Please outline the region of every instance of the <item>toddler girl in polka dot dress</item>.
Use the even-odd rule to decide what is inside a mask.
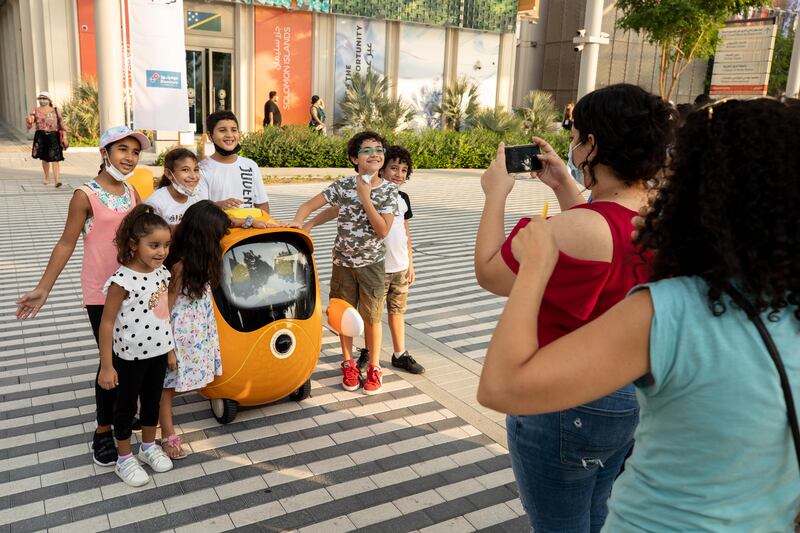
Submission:
[[[106,300],[100,327],[100,345],[101,367],[97,382],[104,390],[117,389],[117,398],[113,415],[113,425],[119,456],[114,472],[128,485],[139,486],[147,484],[150,478],[139,462],[147,464],[156,472],[166,472],[172,468],[172,462],[155,440],[162,386],[167,368],[176,366],[168,301],[169,271],[162,265],[169,252],[171,233],[168,224],[148,205],[142,204],[135,207],[123,220],[117,230],[115,239],[120,267],[105,284]],[[142,445],[137,457],[133,457],[130,443],[133,419],[137,409],[137,396],[141,402]]]

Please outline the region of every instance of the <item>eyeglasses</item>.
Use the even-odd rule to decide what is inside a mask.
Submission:
[[[385,153],[385,149],[382,147],[365,147],[358,150],[357,154],[366,154],[371,155],[375,154],[382,155]]]

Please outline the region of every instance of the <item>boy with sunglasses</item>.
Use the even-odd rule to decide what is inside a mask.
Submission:
[[[333,266],[330,284],[330,297],[343,299],[358,309],[364,321],[365,329],[365,342],[370,354],[370,360],[363,388],[367,395],[379,393],[382,382],[382,372],[379,365],[382,329],[381,324],[384,301],[384,262],[385,250],[384,239],[393,225],[394,217],[400,215],[398,187],[380,176],[380,171],[384,164],[384,139],[376,132],[364,131],[353,136],[348,142],[348,156],[358,175],[339,179],[299,207],[294,219],[295,224],[302,225],[311,214],[326,205],[338,207],[337,234],[333,249]],[[352,357],[352,338],[340,335],[343,358],[342,368],[344,389],[350,391],[357,390],[361,385],[361,373]],[[313,220],[302,227],[309,232],[313,226]]]

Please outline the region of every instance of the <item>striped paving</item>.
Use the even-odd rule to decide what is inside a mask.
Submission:
[[[326,332],[319,364],[312,377],[312,397],[302,402],[284,401],[258,408],[243,409],[234,422],[222,427],[214,420],[206,401],[194,393],[176,399],[175,418],[177,429],[193,453],[171,472],[154,475],[151,484],[137,490],[126,486],[108,469],[93,465],[88,448],[94,426],[93,381],[97,363],[97,349],[80,302],[79,282],[81,243],[51,294],[47,304],[35,321],[19,322],[13,318],[14,299],[37,282],[62,227],[70,191],[43,190],[22,195],[7,184],[0,198],[0,380],[0,531],[224,531],[228,530],[279,531],[527,531],[505,448],[387,367],[382,393],[369,397],[340,390],[338,339]],[[483,198],[476,179],[440,178],[412,181],[408,187],[416,214],[412,224],[418,282],[412,289],[407,323],[477,362],[504,302],[477,287],[471,265],[473,244]],[[320,183],[269,187],[274,215],[290,219],[298,204],[325,186]],[[320,277],[324,284],[330,276],[330,250],[336,227],[332,224],[313,231]],[[536,213],[544,196],[535,184],[521,181],[509,205],[519,215],[526,204]]]

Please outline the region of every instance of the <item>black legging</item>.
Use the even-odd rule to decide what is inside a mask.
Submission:
[[[117,389],[106,390],[99,386],[97,380],[100,370],[99,365],[95,381],[95,392],[97,423],[98,426],[107,426],[112,425],[114,408],[117,396]],[[99,330],[104,308],[104,305],[87,305],[86,309],[96,341],[99,347]]]

